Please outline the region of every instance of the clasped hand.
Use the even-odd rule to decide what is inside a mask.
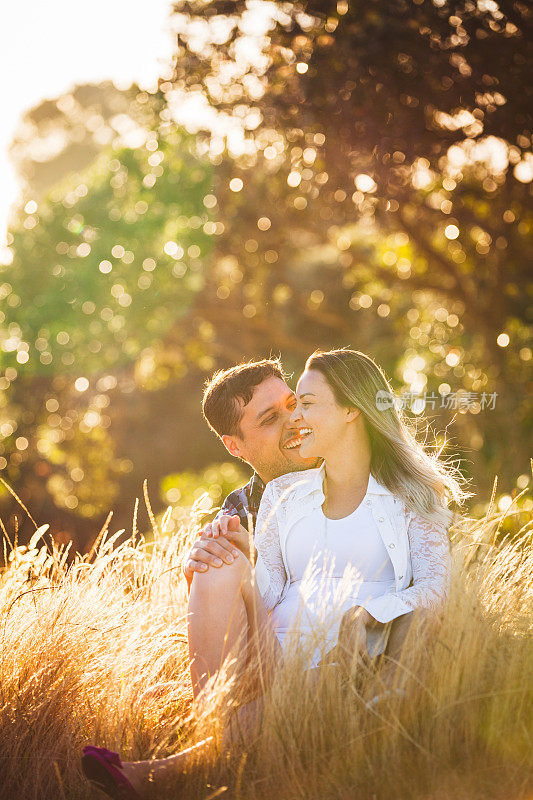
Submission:
[[[203,537],[217,539],[224,537],[235,544],[238,549],[248,557],[250,549],[250,533],[242,526],[239,515],[221,515],[220,517],[205,526],[201,532]]]
[[[230,565],[241,552],[249,559],[249,534],[240,523],[239,515],[222,515],[211,523],[205,525],[199,533],[199,537],[193,545],[182,563],[182,569],[188,584],[190,586],[194,572],[205,572],[211,567],[219,568],[225,563]]]

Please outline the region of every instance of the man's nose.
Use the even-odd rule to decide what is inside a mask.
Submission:
[[[292,412],[289,418],[289,422],[291,423],[295,422],[302,417],[301,416],[300,410],[298,406],[296,406],[294,410]]]

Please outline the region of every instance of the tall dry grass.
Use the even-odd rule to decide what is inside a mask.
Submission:
[[[29,546],[12,548],[0,585],[0,800],[62,800],[94,796],[79,772],[80,747],[89,742],[107,746],[131,760],[170,754],[207,734],[214,736],[194,767],[165,797],[267,799],[328,798],[458,800],[533,798],[533,653],[532,622],[533,576],[532,519],[515,513],[515,534],[495,543],[503,514],[457,523],[453,533],[454,568],[450,595],[436,635],[428,641],[421,626],[412,629],[394,680],[403,691],[372,707],[364,704],[380,690],[380,678],[360,671],[348,680],[333,668],[318,674],[301,672],[302,650],[287,653],[284,667],[278,671],[265,702],[263,724],[257,736],[223,751],[221,725],[228,707],[223,678],[200,713],[193,708],[188,669],[185,623],[187,592],[179,571],[182,552],[195,535],[194,521],[169,534],[156,523],[153,541],[137,535],[118,545],[116,536],[102,536],[94,552],[67,564],[67,551],[46,544],[47,531],[38,529]],[[150,696],[150,687],[173,680],[176,689],[158,699]]]

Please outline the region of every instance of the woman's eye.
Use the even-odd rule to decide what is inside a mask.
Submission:
[[[310,403],[306,401],[302,401],[301,404],[302,407],[306,407],[310,405]]]

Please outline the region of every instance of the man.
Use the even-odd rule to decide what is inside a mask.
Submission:
[[[294,392],[287,385],[280,361],[276,358],[241,365],[216,373],[206,387],[203,403],[203,414],[210,428],[215,432],[231,455],[248,463],[254,471],[249,483],[229,494],[216,517],[224,515],[237,515],[244,528],[248,529],[248,514],[254,525],[265,484],[271,480],[289,472],[307,469],[318,465],[317,459],[303,459],[299,453],[299,427],[289,421],[295,406]],[[235,548],[224,536],[216,540],[201,535],[183,560],[182,568],[189,588],[195,572],[203,572],[212,567],[220,567],[224,562],[231,563]]]

